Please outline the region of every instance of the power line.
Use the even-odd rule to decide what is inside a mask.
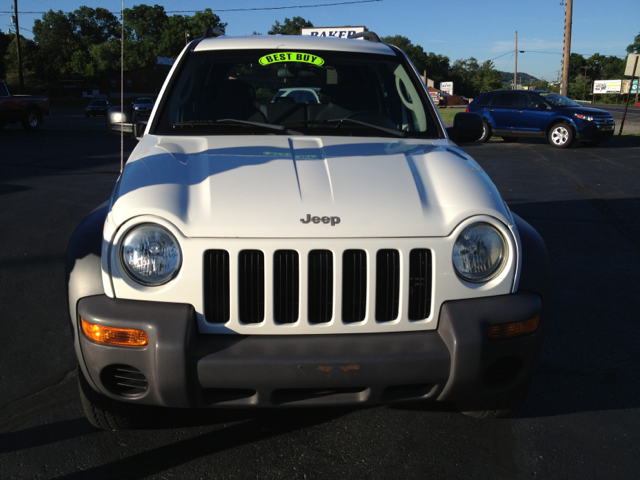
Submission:
[[[309,5],[300,5],[276,7],[239,8],[227,9],[215,9],[213,13],[220,12],[251,11],[280,10],[284,9],[305,8],[311,8],[357,4],[380,2],[385,0],[354,0],[354,1]],[[165,11],[165,13],[196,13],[203,12],[203,10],[174,10],[170,11]],[[45,14],[49,12],[33,11],[24,11],[20,14]],[[0,11],[0,14],[10,14],[10,11]],[[120,11],[110,12],[111,14],[120,14]],[[61,12],[65,14],[74,13],[72,12]]]

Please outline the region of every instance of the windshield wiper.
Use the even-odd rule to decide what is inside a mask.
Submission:
[[[198,120],[174,123],[172,128],[181,127],[197,127],[220,126],[225,126],[237,124],[242,125],[247,125],[259,127],[267,129],[280,131],[292,135],[302,135],[304,134],[287,128],[282,125],[278,125],[255,122],[233,119],[221,119],[217,120]]]
[[[402,131],[394,130],[388,128],[364,122],[349,118],[343,118],[341,119],[335,119],[327,120],[327,123],[335,123],[339,126],[345,122],[357,124],[373,128],[382,131],[386,132],[399,137],[404,137],[406,132]]]
[[[384,127],[375,125],[368,123],[352,119],[346,118],[340,119],[318,120],[305,120],[299,121],[283,122],[283,124],[304,125],[318,125],[316,124],[325,125],[335,125],[339,128],[341,124],[345,122],[352,123],[364,126],[384,132],[396,136],[401,137],[405,137],[406,132],[402,131],[394,130]]]

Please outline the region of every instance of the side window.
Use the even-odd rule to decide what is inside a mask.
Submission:
[[[517,104],[517,99],[518,93],[508,92],[503,93],[496,94],[496,95],[490,105],[496,107],[509,108],[514,108]]]
[[[7,88],[4,83],[0,83],[0,97],[8,97],[10,96]]]
[[[533,95],[526,93],[518,93],[518,102],[517,107],[527,109],[535,108],[539,102],[537,97]]]
[[[491,104],[492,99],[497,95],[494,93],[490,93],[485,95],[477,102],[477,106],[484,107]]]

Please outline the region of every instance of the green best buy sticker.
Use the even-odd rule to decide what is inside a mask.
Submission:
[[[320,57],[314,55],[296,52],[280,52],[263,56],[259,59],[259,63],[264,66],[280,62],[298,62],[307,63],[319,66],[324,65],[324,60]]]

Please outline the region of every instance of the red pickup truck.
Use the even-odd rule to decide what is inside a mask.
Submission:
[[[20,121],[26,130],[36,130],[43,122],[43,115],[49,114],[49,99],[45,96],[15,95],[11,95],[5,83],[0,80],[0,130],[4,127],[6,123],[16,123]]]

